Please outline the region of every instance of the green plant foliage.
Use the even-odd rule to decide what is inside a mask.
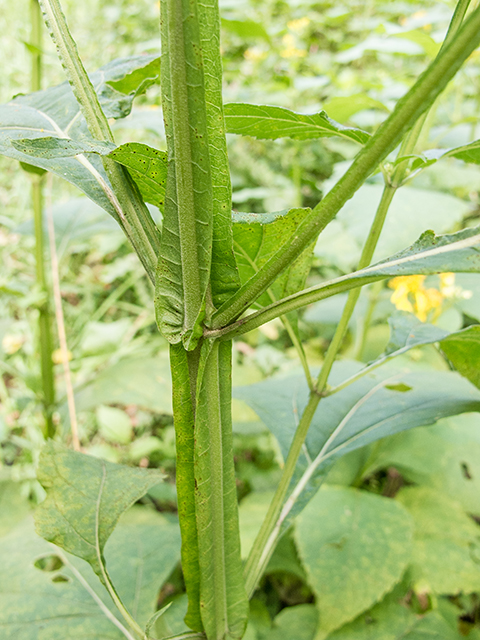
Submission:
[[[23,153],[14,147],[12,142],[19,139],[33,139],[47,135],[75,139],[89,137],[85,122],[81,116],[79,107],[68,82],[55,87],[25,96],[18,96],[9,103],[0,107],[0,118],[2,125],[0,132],[0,153],[7,156],[47,170],[62,177],[76,186],[115,218],[118,218],[115,210],[105,193],[102,182],[108,182],[101,163],[94,158],[87,161],[72,157],[38,158]],[[107,84],[112,81],[118,82],[127,77],[138,82],[137,88],[144,90],[146,79],[152,79],[152,64],[159,60],[157,56],[134,56],[130,58],[120,59],[109,63],[90,76],[92,83],[96,86],[101,106],[108,118],[122,118],[129,114],[136,94],[129,80],[127,95]]]
[[[380,600],[400,579],[410,560],[413,531],[413,523],[405,509],[389,499],[372,495],[350,488],[324,487],[310,503],[299,518],[296,528],[296,534],[301,558],[306,569],[309,582],[316,593],[319,612],[319,627],[326,635],[354,618]]]
[[[28,502],[21,492],[21,488],[20,484],[9,481],[0,482],[0,511],[1,515],[0,524],[0,536],[5,535],[20,522],[26,517],[30,510]]]
[[[272,630],[262,635],[266,640],[314,640],[318,618],[318,614],[314,605],[298,605],[296,606],[287,608],[280,612],[273,621]]]
[[[309,211],[308,209],[293,209],[288,211],[269,214],[239,213],[233,212],[233,229],[234,247],[241,283],[245,284],[252,275],[258,271],[288,238]],[[310,266],[310,258],[313,247],[311,247],[272,284],[271,291],[275,299],[289,295],[303,288]],[[272,302],[272,296],[266,293],[257,300],[257,304],[264,306]]]
[[[59,639],[65,636],[65,619],[69,618],[69,633],[80,636],[115,640],[126,637],[112,622],[116,618],[109,598],[90,568],[86,563],[63,552],[35,535],[31,522],[28,520],[2,539],[1,563],[4,577],[0,591],[1,610],[0,619],[5,639],[28,640],[42,633],[49,640]],[[155,609],[158,590],[179,559],[179,536],[178,527],[161,516],[152,512],[144,514],[133,508],[120,523],[108,543],[105,553],[111,574],[121,597],[134,616],[143,625]],[[58,558],[54,566],[41,571],[41,558]]]
[[[480,589],[480,577],[478,569],[480,560],[479,527],[465,512],[458,503],[425,487],[404,488],[397,498],[411,514],[415,523],[415,537],[412,557],[414,582],[438,594],[446,594],[471,593]]]
[[[285,137],[301,140],[305,140],[319,137],[340,136],[359,143],[365,143],[369,137],[368,133],[355,128],[344,126],[330,119],[324,111],[311,115],[300,114],[281,107],[261,105],[238,104],[225,104],[225,116],[228,133],[251,136],[261,139],[274,139]]]
[[[36,525],[38,533],[47,540],[53,542],[67,551],[89,562],[102,581],[106,581],[106,572],[103,555],[105,545],[120,517],[132,504],[146,493],[148,489],[161,481],[163,476],[157,471],[130,468],[110,463],[71,451],[51,441],[43,448],[38,474],[39,480],[47,491],[47,498],[36,512]],[[81,514],[81,520],[77,517]]]
[[[442,340],[440,344],[443,351],[458,371],[472,382],[478,387],[480,387],[480,326],[472,326],[464,330],[451,335]]]

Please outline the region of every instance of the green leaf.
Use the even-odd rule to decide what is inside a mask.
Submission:
[[[73,157],[57,158],[36,158],[21,152],[13,146],[12,142],[21,139],[32,139],[49,136],[68,137],[75,139],[90,139],[84,118],[81,116],[79,106],[67,81],[58,86],[31,94],[18,96],[9,103],[0,106],[0,153],[25,163],[50,171],[72,183],[114,217],[118,218],[116,211],[105,191],[105,185],[109,185],[102,163],[94,157],[87,160]],[[152,64],[158,64],[158,56],[142,55],[112,61],[89,76],[96,89],[100,103],[108,118],[122,118],[129,114],[135,94],[132,90],[134,77],[143,83],[143,72],[150,78]],[[108,82],[120,82],[129,76],[131,81],[128,96],[112,87]]]
[[[440,346],[445,354],[459,372],[480,388],[480,325],[475,325],[469,327],[462,331],[454,333],[442,340]]]
[[[322,104],[324,109],[333,119],[342,124],[348,121],[355,114],[366,109],[376,109],[388,112],[388,108],[381,102],[372,98],[364,93],[350,95],[347,97],[335,97]]]
[[[35,535],[31,522],[27,521],[1,541],[0,560],[4,579],[0,588],[0,623],[4,640],[30,640],[41,636],[53,640],[63,640],[68,623],[68,637],[89,638],[96,640],[118,640],[125,637],[111,621],[116,620],[110,599],[89,566],[81,560],[69,555]],[[105,554],[110,571],[119,593],[132,612],[143,625],[155,609],[159,588],[168,577],[179,559],[179,531],[177,526],[155,512],[134,508],[123,517],[106,545]],[[40,558],[59,558],[51,570],[41,570]],[[99,599],[103,609],[98,606]]]
[[[104,583],[108,582],[103,555],[105,545],[119,518],[132,504],[146,493],[148,489],[161,481],[164,476],[159,471],[132,468],[111,463],[69,450],[50,440],[43,448],[38,469],[38,479],[47,492],[47,497],[37,510],[35,519],[38,533],[47,540],[56,544],[70,553],[86,560]]]
[[[301,457],[296,473],[295,491],[300,491],[284,523],[285,527],[295,513],[299,512],[317,490],[334,461],[349,452],[392,434],[423,425],[432,424],[442,417],[480,410],[480,392],[466,380],[457,374],[449,372],[430,371],[427,379],[423,372],[402,372],[389,369],[379,369],[357,380],[339,392],[322,400],[320,407],[313,419],[306,442],[305,455]],[[234,389],[234,395],[248,404],[276,437],[285,459],[297,425],[298,417],[303,412],[308,400],[308,388],[303,376],[289,376]],[[328,383],[334,386],[359,370],[360,366],[354,363],[343,362],[335,365]],[[400,383],[410,390],[401,392],[395,389]]]
[[[195,496],[200,572],[200,603],[203,623],[207,637],[241,639],[247,623],[248,603],[245,592],[241,559],[235,474],[233,459],[233,443],[231,417],[231,343],[203,342],[197,382],[197,402],[195,416]]]
[[[413,243],[425,229],[432,229],[437,233],[447,233],[464,219],[471,211],[471,204],[448,193],[413,187],[406,185],[397,191],[390,207],[374,256],[374,262],[382,260]],[[356,268],[370,227],[382,196],[383,184],[367,184],[363,185],[345,205],[334,220],[320,235],[315,250],[316,255],[347,272]],[[333,185],[333,181],[328,181],[326,189]]]
[[[339,136],[363,144],[369,139],[370,135],[366,132],[359,129],[342,125],[329,118],[325,111],[310,115],[296,113],[285,108],[276,106],[246,104],[242,103],[230,103],[225,105],[225,118],[228,133],[255,137],[261,139],[277,139],[283,137],[287,137],[299,140],[304,140],[324,137]]]
[[[386,355],[393,355],[399,352],[403,352],[412,348],[423,345],[438,342],[442,340],[449,335],[449,332],[441,328],[431,324],[421,322],[415,315],[405,312],[397,312],[388,319],[390,327],[390,339],[385,351]]]
[[[325,486],[310,503],[298,520],[296,534],[300,554],[311,586],[316,594],[319,611],[319,628],[326,634],[354,618],[380,600],[400,579],[410,560],[413,531],[413,523],[406,510],[392,500],[354,489]]]
[[[101,405],[96,412],[97,421],[100,433],[106,440],[115,444],[127,444],[131,442],[133,428],[132,423],[128,415],[120,409]]]
[[[211,338],[220,335],[226,338],[231,338],[253,329],[276,317],[295,310],[308,304],[357,287],[391,277],[420,274],[428,275],[446,272],[480,272],[480,227],[474,227],[449,235],[437,236],[431,231],[426,231],[413,245],[384,261],[350,274],[320,284],[292,295],[244,318],[217,333],[212,331]]]
[[[415,521],[415,535],[412,560],[413,566],[413,579],[416,584],[440,594],[471,593],[480,590],[480,528],[465,512],[458,503],[426,487],[409,487],[400,492],[397,498],[410,513]]]
[[[22,493],[20,484],[10,481],[2,481],[0,484],[0,536],[5,535],[28,515],[31,509],[28,500]]]
[[[285,608],[275,617],[271,631],[262,632],[262,639],[267,640],[314,640],[318,617],[318,613],[314,605],[305,604]]]
[[[30,640],[43,637],[49,640],[64,640],[66,632],[66,621],[68,621],[68,637],[91,638],[95,640],[126,640],[124,636],[105,615],[90,594],[75,577],[67,566],[61,567],[60,571],[48,572],[39,569],[35,565],[41,558],[56,555],[56,548],[35,535],[32,525],[28,524],[15,530],[2,540],[0,548],[0,564],[2,568],[2,580],[0,584],[0,622],[3,640]],[[106,610],[115,618],[104,601],[102,593],[101,601]],[[57,581],[61,576],[67,580]]]
[[[241,283],[247,282],[275,253],[287,240],[311,209],[292,209],[274,213],[233,213],[233,231],[234,247]],[[270,291],[263,294],[257,301],[257,305],[264,306],[276,299],[295,292],[302,288],[310,265],[311,247],[285,271],[277,279],[273,284]]]
[[[235,20],[223,18],[222,17],[221,22],[222,29],[226,30],[239,36],[244,41],[263,39],[270,43],[270,37],[262,24],[249,20]]]
[[[93,409],[102,404],[117,404],[126,405],[131,404],[160,413],[171,414],[172,410],[171,399],[171,382],[168,361],[165,353],[165,357],[134,357],[126,358],[104,369],[85,385],[75,391],[77,411],[85,411]]]
[[[467,512],[480,515],[480,415],[476,413],[463,415],[440,421],[433,427],[418,428],[412,431],[395,435],[379,443],[363,468],[361,474],[364,479],[381,469],[396,468],[408,482],[429,487],[460,503]]]

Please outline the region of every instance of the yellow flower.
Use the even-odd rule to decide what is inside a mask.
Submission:
[[[303,18],[293,20],[288,22],[287,25],[288,29],[297,32],[299,32],[306,28],[309,24],[311,20],[307,17],[303,17]]]
[[[415,314],[423,323],[429,319],[433,320],[440,314],[443,302],[446,296],[442,285],[451,286],[453,274],[441,274],[440,281],[441,285],[440,290],[433,288],[426,288],[424,284],[426,276],[421,275],[407,276],[400,276],[392,279],[389,283],[389,287],[395,290],[391,297],[391,302],[395,305],[397,309]]]
[[[11,355],[18,351],[22,346],[24,342],[24,338],[20,336],[8,334],[3,337],[2,343],[2,347],[5,353]]]

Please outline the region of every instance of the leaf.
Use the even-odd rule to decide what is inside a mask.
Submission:
[[[449,332],[441,328],[431,324],[421,322],[415,315],[405,312],[395,312],[388,320],[390,328],[390,339],[385,351],[386,355],[393,355],[401,351],[402,352],[418,346],[439,342],[449,335]]]
[[[383,260],[413,243],[425,229],[432,229],[437,233],[448,233],[456,224],[460,224],[464,217],[469,214],[471,207],[469,203],[448,193],[413,187],[406,185],[397,191],[390,207],[374,256],[374,261]],[[365,241],[383,192],[383,184],[364,184],[339,212],[336,218],[320,235],[315,250],[316,255],[345,271],[349,271],[356,268]],[[332,185],[332,181],[327,184],[326,189]]]
[[[104,614],[92,597],[82,586],[67,567],[62,567],[60,572],[51,573],[39,570],[34,563],[41,558],[55,554],[55,548],[34,534],[32,525],[28,522],[25,526],[18,528],[2,539],[0,550],[0,564],[2,568],[2,579],[0,585],[0,622],[3,640],[28,640],[43,637],[49,640],[61,640],[65,638],[68,620],[68,638],[92,638],[92,640],[125,640],[125,637]],[[67,581],[56,582],[55,578],[60,575],[65,577]]]
[[[36,536],[29,520],[3,540],[0,552],[4,589],[0,588],[0,623],[4,640],[30,640],[41,636],[53,640],[62,640],[67,632],[69,638],[91,638],[95,640],[124,640],[124,636],[105,615],[105,609],[115,621],[111,600],[89,566],[81,560],[65,553]],[[121,597],[142,625],[155,609],[159,588],[179,560],[179,528],[155,512],[134,508],[123,518],[107,543],[105,553],[112,576]],[[51,571],[40,571],[38,559],[52,556],[62,558],[67,562]],[[104,610],[99,607],[92,595],[102,602]]]
[[[255,137],[259,139],[277,139],[283,137],[288,137],[299,140],[304,140],[324,137],[339,136],[363,144],[369,139],[370,135],[366,132],[359,129],[342,125],[329,118],[325,111],[310,115],[296,113],[283,107],[263,105],[256,105],[241,103],[230,103],[225,105],[225,118],[228,133]]]
[[[67,551],[87,561],[103,582],[108,582],[104,565],[104,548],[122,513],[147,492],[149,488],[160,482],[164,475],[156,470],[132,468],[111,463],[69,450],[50,440],[42,450],[38,472],[38,479],[47,492],[47,497],[37,510],[35,519],[37,531],[43,538],[56,544]]]
[[[262,39],[270,43],[270,37],[262,24],[251,20],[235,20],[223,18],[222,17],[221,22],[222,29],[238,35],[243,41]]]
[[[410,247],[392,256],[387,260],[358,271],[306,289],[281,300],[232,324],[220,331],[220,336],[231,338],[251,330],[274,318],[297,309],[308,304],[357,287],[391,277],[420,274],[429,275],[447,272],[480,272],[480,227],[467,229],[450,235],[437,236],[431,231],[427,231]],[[213,331],[211,337],[218,335]]]
[[[400,579],[410,560],[413,524],[406,510],[392,500],[351,488],[329,487],[325,486],[310,503],[299,518],[296,528],[296,536],[300,554],[311,586],[316,594],[319,611],[319,628],[327,634],[351,620],[380,600]]]
[[[334,395],[323,399],[313,419],[306,442],[306,448],[297,468],[295,484],[303,477],[305,484],[284,525],[288,523],[295,513],[299,512],[317,490],[334,461],[349,452],[392,434],[416,427],[434,423],[442,417],[480,410],[480,393],[474,386],[457,374],[449,372],[430,371],[427,378],[423,372],[401,372],[390,369],[377,369],[368,376],[362,377]],[[299,418],[308,401],[308,388],[303,376],[288,376],[234,389],[234,395],[248,404],[276,437],[285,460]],[[360,369],[358,364],[344,362],[335,364],[329,379],[329,385],[335,385]],[[385,386],[403,384],[410,388],[406,393]]]
[[[411,514],[415,523],[415,535],[412,559],[413,567],[413,581],[439,594],[448,594],[471,593],[480,590],[480,528],[464,511],[458,503],[426,487],[410,487],[401,490],[397,497],[399,501]]]
[[[68,157],[64,158],[36,158],[18,151],[11,143],[16,140],[42,138],[49,136],[69,137],[78,140],[91,140],[84,118],[80,114],[79,106],[67,81],[58,86],[24,96],[20,95],[7,104],[0,106],[0,153],[12,158],[49,171],[65,179],[76,186],[95,202],[117,219],[117,212],[106,194],[104,186],[109,184],[101,162],[97,158],[81,159]],[[100,103],[108,118],[122,118],[130,113],[132,103],[136,93],[131,89],[134,85],[133,80],[141,82],[140,89],[146,77],[151,77],[152,65],[158,64],[158,56],[142,55],[112,61],[90,76],[99,97]],[[126,78],[130,78],[128,85],[128,96],[113,88],[108,82],[120,82]]]
[[[262,639],[267,640],[314,640],[318,617],[317,611],[314,605],[308,604],[302,604],[285,608],[275,617],[271,630],[262,633]]]
[[[379,470],[394,467],[399,471],[407,482],[426,486],[460,503],[467,512],[480,516],[480,416],[476,412],[440,421],[435,426],[416,429],[410,432],[398,434],[378,443],[367,464],[364,465],[361,476],[365,478]]]
[[[21,493],[21,484],[10,481],[2,481],[0,484],[0,536],[5,535],[27,516],[31,510],[27,498]]]
[[[112,158],[127,168],[139,188],[144,200],[162,209],[164,204],[167,172],[167,156],[166,152],[135,142],[126,143],[117,147],[112,143],[92,140],[73,140],[68,138],[54,137],[15,140],[11,143],[18,151],[34,157],[52,159],[74,157],[80,154],[92,153]]]
[[[196,392],[194,469],[195,467],[195,500],[200,572],[200,604],[203,623],[207,637],[242,639],[247,624],[248,606],[243,579],[243,569],[241,559],[235,472],[233,461],[233,444],[231,416],[231,343],[205,342],[202,346]]]
[[[168,361],[166,357],[142,357],[138,356],[125,358],[100,371],[90,382],[75,391],[76,406],[78,411],[86,411],[97,407],[102,404],[117,404],[126,405],[131,404],[160,413],[171,414],[171,382]]]
[[[311,209],[292,209],[280,212],[259,214],[233,212],[233,234],[235,254],[240,276],[241,284],[247,282],[276,252],[287,240]],[[310,266],[311,247],[285,271],[281,274],[273,284],[271,290],[275,299],[298,291],[303,285]],[[257,301],[257,305],[264,306],[273,301],[270,293],[264,293]]]
[[[322,104],[324,109],[333,119],[342,124],[348,121],[355,114],[366,109],[376,109],[388,112],[388,108],[381,102],[372,98],[364,93],[350,95],[347,97],[335,97]]]
[[[475,325],[467,328],[462,331],[452,334],[442,340],[440,346],[445,354],[459,372],[480,388],[480,325]]]
[[[132,434],[133,428],[132,423],[128,415],[120,409],[101,405],[96,412],[97,423],[99,427],[99,431],[103,438],[112,443],[124,445],[130,443],[132,439]]]

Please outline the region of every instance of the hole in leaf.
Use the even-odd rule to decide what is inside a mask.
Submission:
[[[461,466],[461,469],[463,477],[469,480],[473,479],[467,464],[463,462],[460,466]]]
[[[63,561],[56,555],[48,555],[50,556],[45,556],[37,560],[34,564],[36,568],[42,571],[49,572],[57,571],[63,567],[64,565]]]
[[[413,388],[403,383],[397,383],[399,384],[385,385],[385,388],[393,391],[402,392],[406,392],[411,390]]]
[[[67,583],[71,581],[68,577],[61,574],[58,574],[52,578],[52,582],[57,583]]]

